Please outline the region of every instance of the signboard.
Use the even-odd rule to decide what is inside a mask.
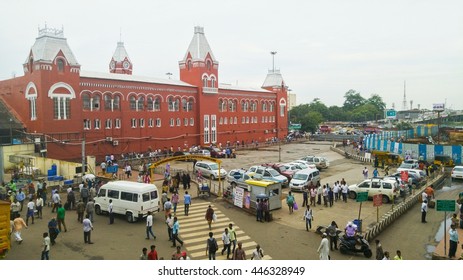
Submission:
[[[356,202],[363,202],[368,200],[368,192],[359,192],[358,194],[357,192]]]
[[[437,200],[436,210],[439,211],[451,212],[455,212],[456,204],[455,200]]]
[[[378,195],[374,195],[373,198],[373,206],[379,207],[377,206],[382,206],[382,195],[380,194],[376,194]]]
[[[244,189],[242,188],[236,187],[234,191],[234,205],[239,207],[242,208],[244,208],[243,207]]]
[[[396,117],[396,110],[392,109],[391,110],[387,110],[386,113],[386,118],[389,119],[395,119]]]
[[[300,130],[301,128],[301,124],[290,124],[288,128],[288,130]]]
[[[437,104],[433,104],[433,111],[440,112],[444,111],[445,107],[444,103],[435,103]]]

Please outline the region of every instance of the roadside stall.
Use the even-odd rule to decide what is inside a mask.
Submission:
[[[233,204],[238,207],[248,209],[256,210],[256,202],[257,198],[268,198],[269,204],[269,210],[280,209],[282,205],[281,200],[281,184],[273,181],[259,180],[254,180],[250,179],[245,181],[246,186],[239,186],[233,187],[232,192],[232,196]]]

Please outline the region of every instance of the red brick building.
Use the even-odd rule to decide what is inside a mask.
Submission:
[[[146,152],[148,148],[155,149],[186,147],[194,145],[205,145],[255,141],[263,142],[274,137],[281,138],[287,134],[287,88],[279,71],[270,70],[261,88],[246,88],[219,83],[219,65],[207,41],[202,27],[195,27],[193,38],[183,58],[179,63],[180,80],[145,77],[132,75],[133,65],[122,42],[118,42],[116,50],[110,60],[108,73],[100,73],[83,71],[67,42],[62,30],[46,28],[39,30],[39,34],[23,65],[25,75],[0,82],[0,99],[14,120],[21,125],[27,133],[36,133],[48,142],[46,149],[49,157],[64,159],[76,159],[81,156],[82,140],[85,135],[85,154],[101,157],[109,153]]]

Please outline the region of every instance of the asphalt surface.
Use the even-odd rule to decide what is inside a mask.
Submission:
[[[212,204],[220,219],[212,226],[215,237],[219,240],[224,227],[230,222],[239,230],[238,241],[242,240],[246,245],[245,249],[248,254],[258,242],[264,250],[267,259],[295,260],[318,260],[317,249],[322,238],[315,232],[316,225],[326,225],[334,219],[343,228],[347,222],[358,218],[359,204],[349,199],[348,203],[336,202],[332,208],[318,206],[314,208],[314,221],[312,230],[307,232],[302,218],[303,210],[299,210],[290,215],[284,203],[282,209],[273,212],[274,221],[267,223],[256,222],[254,216],[219,198],[193,198],[191,214],[187,217],[180,208],[177,215],[180,222],[180,237],[186,242],[181,250],[186,250],[192,259],[205,259],[205,244],[209,230],[203,216],[208,205]],[[157,237],[156,240],[146,240],[144,220],[130,225],[122,216],[116,216],[115,223],[110,226],[108,216],[96,216],[92,236],[93,244],[84,244],[82,226],[77,220],[75,211],[68,211],[66,215],[67,231],[60,234],[50,253],[51,259],[78,260],[98,259],[115,260],[138,259],[142,248],[155,244],[160,256],[169,259],[174,250],[168,240],[163,212],[155,215],[153,229]],[[224,159],[222,165],[227,171],[236,168],[247,168],[253,165],[268,162],[277,162],[280,157],[283,163],[309,155],[326,156],[330,161],[330,168],[321,171],[322,184],[334,182],[343,178],[350,184],[359,183],[363,178],[362,171],[365,164],[357,162],[330,151],[328,143],[283,144],[280,154],[277,146],[255,151],[239,151],[237,159]],[[428,223],[424,225],[419,222],[419,206],[416,206],[379,236],[385,249],[393,252],[400,248],[405,258],[417,260],[429,259],[430,251],[436,244],[435,237],[443,217],[441,213],[428,213]],[[50,208],[45,207],[43,220],[38,220],[23,231],[24,242],[20,245],[13,242],[11,250],[5,259],[30,260],[40,258],[42,233],[47,231],[47,222],[53,215]],[[376,208],[372,207],[371,202],[366,202],[362,208],[362,217],[365,225],[376,222]],[[346,259],[365,260],[364,255],[343,255],[336,251],[331,253],[332,259]],[[174,168],[192,169],[192,163],[175,162],[170,165]],[[457,186],[451,191],[443,191],[442,196],[454,197],[462,186]],[[296,193],[296,201],[302,206],[302,194]],[[389,204],[381,207],[384,213],[393,206]],[[192,188],[189,192],[196,196],[196,191]],[[283,189],[283,195],[289,190]],[[183,190],[179,194],[182,199]]]

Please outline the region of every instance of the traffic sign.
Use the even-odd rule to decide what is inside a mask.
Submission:
[[[396,110],[390,109],[392,110],[387,110],[386,113],[386,118],[389,119],[395,119],[396,117]]]
[[[455,212],[455,204],[456,204],[455,200],[437,200],[436,210],[439,211],[451,212]]]
[[[358,194],[357,192],[356,202],[360,202],[367,201],[368,199],[368,192],[359,192]]]
[[[380,194],[376,194],[378,195],[374,195],[373,198],[373,206],[382,206],[382,195]]]

